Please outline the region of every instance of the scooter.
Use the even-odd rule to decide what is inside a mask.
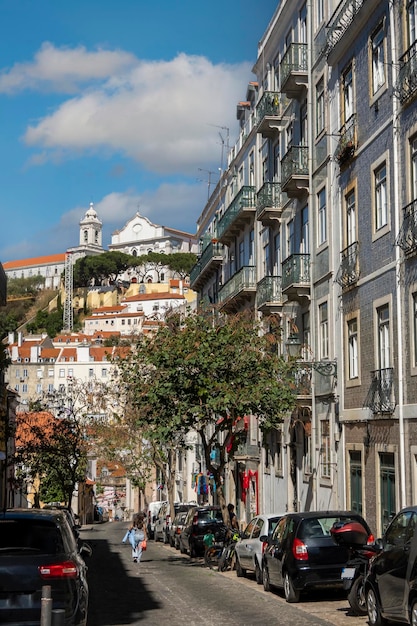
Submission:
[[[363,525],[355,521],[349,521],[347,522],[338,522],[332,527],[331,532],[333,539],[338,545],[346,547],[349,551],[349,556],[345,567],[342,569],[341,578],[343,582],[343,587],[348,593],[347,598],[350,606],[354,614],[360,616],[367,615],[367,609],[364,591],[364,585],[369,563],[371,558],[381,550],[374,542],[374,537],[367,532]]]

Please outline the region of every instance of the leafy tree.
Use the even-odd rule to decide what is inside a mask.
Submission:
[[[114,283],[120,275],[124,273],[130,265],[131,256],[118,251],[111,251],[98,255],[90,255],[77,260],[74,266],[73,272],[74,282],[74,286],[79,287],[95,284],[99,285],[106,281]]]
[[[168,265],[169,269],[175,272],[179,277],[179,278],[184,280],[189,275],[192,268],[196,263],[197,259],[196,255],[193,253],[176,253],[168,255]]]
[[[265,333],[249,314],[218,316],[214,310],[190,315],[184,319],[174,315],[153,337],[141,337],[132,352],[118,363],[121,383],[121,395],[131,408],[136,426],[145,430],[161,450],[170,449],[176,450],[186,445],[187,433],[197,431],[203,447],[207,469],[213,476],[225,519],[227,515],[223,482],[224,470],[239,441],[240,419],[248,415],[256,415],[262,432],[266,433],[282,422],[284,416],[294,407],[295,398],[291,363],[287,363],[278,353],[279,328],[272,319],[269,332]]]
[[[7,291],[9,298],[10,296],[19,297],[32,296],[36,295],[43,286],[45,282],[45,277],[38,275],[30,277],[22,278],[12,278],[8,280],[7,287]]]

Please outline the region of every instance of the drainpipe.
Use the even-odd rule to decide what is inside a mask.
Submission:
[[[406,464],[405,451],[404,408],[404,354],[402,293],[401,270],[401,256],[400,247],[396,244],[395,249],[396,273],[397,340],[398,366],[398,406],[399,434],[399,456],[400,478],[400,498],[401,508],[406,507],[406,479],[405,468]],[[400,198],[399,185],[401,180],[400,145],[401,140],[399,110],[399,98],[394,94],[392,99],[393,105],[393,143],[394,193],[394,205],[395,233],[398,234],[401,226],[400,221]],[[397,57],[395,18],[394,2],[389,4],[391,39],[392,79],[393,87],[398,83],[398,66],[394,61]]]

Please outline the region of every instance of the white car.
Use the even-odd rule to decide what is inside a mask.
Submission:
[[[262,572],[263,552],[265,545],[260,539],[261,536],[270,536],[284,513],[278,513],[274,514],[265,514],[259,515],[253,518],[245,529],[241,534],[241,539],[236,545],[236,572],[238,577],[245,576],[247,571],[255,572],[256,583],[262,584]]]

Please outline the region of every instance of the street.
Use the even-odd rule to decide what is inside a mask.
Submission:
[[[266,626],[279,624],[283,626],[365,626],[368,618],[351,616],[347,600],[333,591],[312,594],[297,604],[287,604],[279,591],[268,593],[251,578],[237,578],[235,571],[223,573],[207,569],[201,559],[191,559],[166,545],[148,540],[148,547],[140,564],[132,563],[130,546],[121,544],[128,522],[110,522],[83,527],[80,539],[89,542],[93,548],[93,556],[87,560],[89,571],[90,603],[88,626],[115,626],[144,624],[153,625],[158,624],[216,626]]]

